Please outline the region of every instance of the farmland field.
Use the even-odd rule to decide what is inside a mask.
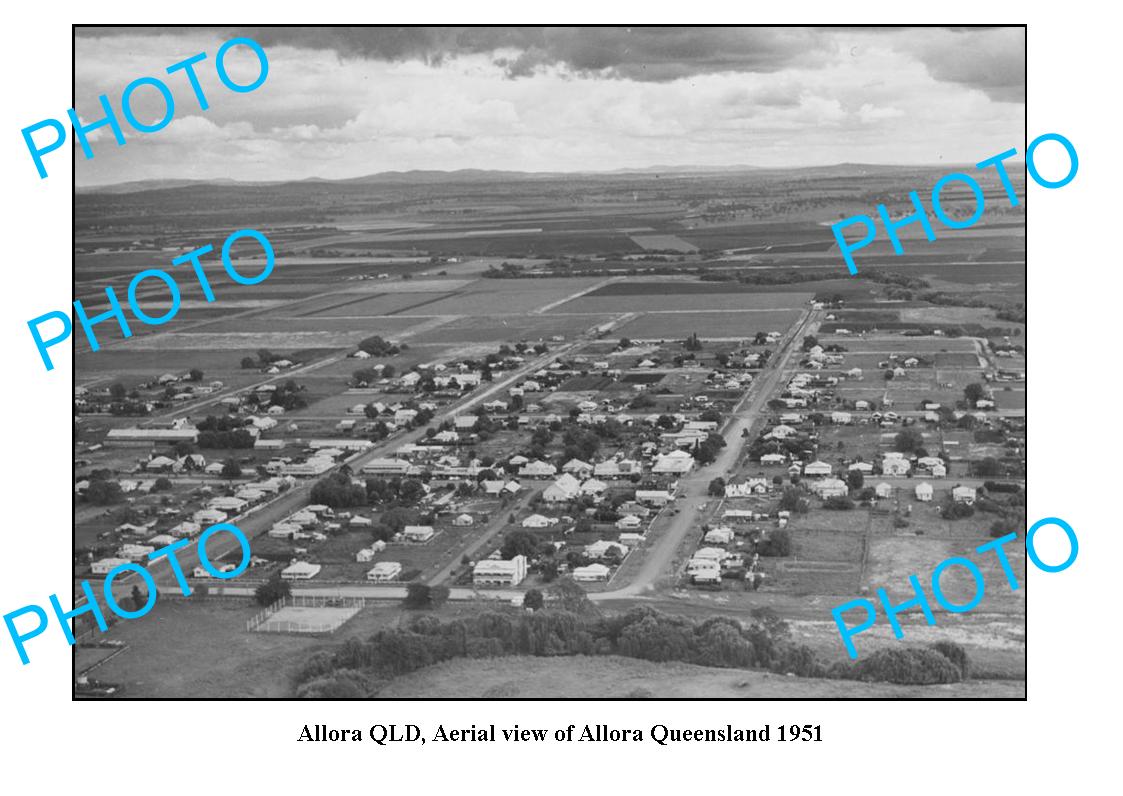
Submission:
[[[799,318],[800,310],[763,310],[712,312],[649,312],[618,327],[613,333],[643,339],[673,339],[695,333],[703,337],[740,338],[750,338],[760,331],[785,331]]]

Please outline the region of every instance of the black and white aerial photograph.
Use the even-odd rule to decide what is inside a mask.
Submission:
[[[101,607],[74,617],[74,699],[691,700],[1026,698],[1026,167],[1026,27],[100,27],[74,26],[74,112],[84,125],[42,163],[56,169],[73,154],[73,587],[77,606],[93,594]]]

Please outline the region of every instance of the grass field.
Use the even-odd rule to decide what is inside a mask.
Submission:
[[[654,293],[624,294],[617,293],[603,294],[597,291],[567,302],[551,311],[556,312],[612,312],[730,310],[767,310],[803,308],[811,298],[811,294],[798,292],[782,293],[750,293],[746,292],[698,293],[676,293],[675,289],[678,283],[668,282],[665,292]]]
[[[763,699],[790,698],[983,698],[1024,696],[1024,682],[970,682],[941,686],[903,686],[787,677],[766,672],[712,668],[676,663],[659,663],[616,657],[576,657],[541,658],[527,657],[450,661],[395,679],[379,693],[379,698],[514,698],[539,697],[574,699],[623,698]]]

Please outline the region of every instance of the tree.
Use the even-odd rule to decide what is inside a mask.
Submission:
[[[986,389],[982,384],[973,382],[967,385],[964,389],[964,394],[970,406],[974,406],[978,400],[985,398],[986,394]]]
[[[540,590],[531,588],[524,594],[523,607],[536,611],[544,607],[545,601],[543,593]]]
[[[96,505],[107,505],[118,502],[124,499],[124,493],[119,483],[115,481],[92,480],[84,495],[87,501]]]
[[[289,582],[281,579],[279,573],[275,573],[269,580],[257,587],[254,594],[254,599],[259,605],[266,606],[270,605],[282,599],[291,596],[291,586]]]
[[[708,488],[708,495],[715,497],[720,497],[724,496],[726,483],[724,479],[720,477],[717,477],[710,481]]]
[[[131,590],[130,594],[130,598],[133,605],[133,611],[140,611],[146,603],[146,599],[144,598],[138,586],[134,585]]]
[[[250,357],[247,356],[242,358],[240,365],[242,369],[254,369],[258,367],[257,361]]]
[[[534,557],[538,549],[538,541],[534,534],[521,529],[513,531],[505,536],[501,551],[502,559],[509,560],[519,555],[524,555],[529,559]]]
[[[198,368],[192,368],[189,372],[188,379],[193,382],[198,382],[202,380],[204,376],[204,372]]]
[[[855,490],[860,490],[864,484],[864,474],[859,470],[849,470],[847,477],[847,483],[850,489]]]
[[[124,384],[116,382],[110,386],[109,391],[110,396],[116,401],[120,401],[125,399],[127,395],[127,390]]]
[[[583,588],[570,577],[561,577],[554,581],[550,589],[551,596],[560,610],[578,614],[599,613],[596,605],[590,601]]]
[[[172,489],[173,485],[169,478],[162,476],[156,479],[152,487],[152,491],[166,491]]]
[[[921,433],[914,428],[906,428],[896,434],[894,441],[894,450],[904,453],[913,453],[923,445],[923,437]]]
[[[228,478],[236,478],[242,476],[242,470],[238,462],[235,458],[232,457],[227,459],[223,464],[221,472],[221,476]]]
[[[417,582],[412,582],[407,585],[407,594],[403,601],[403,606],[410,609],[419,610],[438,608],[447,601],[449,594],[448,586],[435,586],[431,587],[425,584]]]

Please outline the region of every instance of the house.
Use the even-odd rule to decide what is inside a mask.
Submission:
[[[405,526],[402,531],[402,537],[406,542],[415,543],[425,543],[432,539],[435,535],[434,529],[430,526]]]
[[[677,450],[670,453],[657,455],[651,472],[658,474],[684,474],[689,472],[693,469],[695,461],[691,454],[682,450]]]
[[[977,495],[977,491],[975,487],[961,486],[957,486],[952,489],[952,497],[955,502],[971,505],[975,502]]]
[[[917,484],[914,491],[917,500],[923,502],[928,502],[932,500],[933,494],[933,489],[932,485],[926,482],[922,482]]]
[[[508,494],[515,494],[521,489],[521,485],[517,481],[489,480],[483,480],[482,486],[486,495],[491,496],[498,496]]]
[[[149,460],[145,465],[145,470],[160,471],[168,470],[176,464],[175,460],[169,458],[164,456],[157,456]]]
[[[608,486],[605,482],[592,478],[588,478],[582,483],[580,488],[583,495],[594,497],[599,496],[607,490]]]
[[[356,562],[364,563],[373,560],[376,552],[370,548],[363,548],[357,552],[355,558]],[[369,572],[368,574],[368,580],[369,578]]]
[[[282,579],[289,580],[308,580],[314,578],[322,569],[321,565],[303,561],[298,561],[283,569],[280,574]]]
[[[612,542],[605,540],[598,540],[598,541],[585,546],[584,551],[586,555],[592,558],[601,558],[609,554],[614,548],[621,557],[627,554],[627,548],[616,542]]]
[[[373,568],[367,572],[366,577],[367,581],[380,582],[388,582],[394,580],[402,572],[402,567],[399,562],[383,561],[375,564]]]
[[[835,424],[844,425],[850,425],[853,421],[852,413],[836,411],[831,413],[831,422]]]
[[[468,527],[474,525],[474,518],[469,514],[465,513],[459,515],[453,519],[452,524],[457,527]]]
[[[540,514],[532,514],[522,521],[522,527],[527,528],[547,528],[551,523],[550,519]]]
[[[616,523],[616,527],[621,530],[634,529],[641,527],[643,521],[638,516],[629,514],[621,517]]]
[[[993,400],[985,399],[978,399],[975,404],[975,408],[980,409],[992,409],[995,407],[995,403]]]
[[[228,515],[224,512],[216,509],[204,509],[195,512],[192,516],[193,521],[202,525],[210,525],[226,521]]]
[[[368,462],[362,469],[363,473],[368,474],[397,475],[405,475],[408,471],[410,467],[410,463],[404,460],[393,458],[376,458]]]
[[[555,476],[557,468],[551,463],[536,460],[528,463],[522,466],[519,471],[519,476],[534,478],[543,478]]]
[[[572,576],[575,581],[582,582],[591,582],[606,581],[611,573],[610,568],[602,564],[595,563],[587,566],[575,568],[572,572]]]
[[[549,503],[567,502],[581,495],[581,483],[569,473],[565,473],[552,484],[545,489],[542,494],[543,499]]]
[[[104,575],[119,566],[131,563],[128,559],[113,557],[108,557],[96,561],[91,564],[92,573],[96,575]]]
[[[778,439],[785,439],[797,433],[796,429],[788,425],[780,424],[772,428],[765,436],[765,438]]]
[[[787,461],[787,457],[785,455],[777,453],[763,454],[760,459],[760,463],[763,465],[782,465]]]
[[[711,529],[705,535],[703,541],[707,544],[714,544],[723,545],[730,544],[734,538],[734,533],[732,529],[725,527]]]
[[[467,415],[460,415],[454,418],[454,428],[461,431],[470,431],[474,429],[478,422],[478,416],[473,414]]]
[[[878,498],[887,498],[891,497],[892,491],[892,486],[886,482],[880,482],[875,487],[875,493]]]
[[[810,477],[820,477],[830,475],[832,471],[831,465],[821,461],[816,461],[805,465],[803,472],[804,475]]]
[[[518,555],[509,560],[486,559],[478,562],[474,565],[472,575],[474,586],[517,586],[527,575],[527,561],[524,555]]]
[[[664,506],[673,499],[673,496],[667,492],[662,490],[637,490],[635,494],[635,500],[640,503],[656,506]]]
[[[239,512],[248,505],[247,501],[236,497],[220,496],[209,501],[208,506],[210,508],[228,512]]]
[[[846,483],[836,478],[826,478],[813,482],[808,487],[821,498],[825,499],[838,496],[844,496],[848,494],[849,490]]]
[[[910,471],[910,462],[898,454],[897,456],[891,456],[887,454],[883,460],[882,465],[882,471],[885,476],[904,476]]]
[[[854,462],[848,466],[848,471],[855,471],[860,472],[864,475],[872,474],[873,468],[873,464],[866,462]]]
[[[593,471],[593,465],[574,458],[563,464],[562,471],[583,478],[589,476]]]
[[[741,483],[730,483],[725,486],[725,496],[728,498],[749,497],[755,494],[766,494],[769,489],[769,483],[767,479],[761,478],[751,478]]]
[[[941,462],[940,464],[936,464],[931,466],[930,470],[933,477],[938,478],[946,477],[947,471],[946,466]]]

